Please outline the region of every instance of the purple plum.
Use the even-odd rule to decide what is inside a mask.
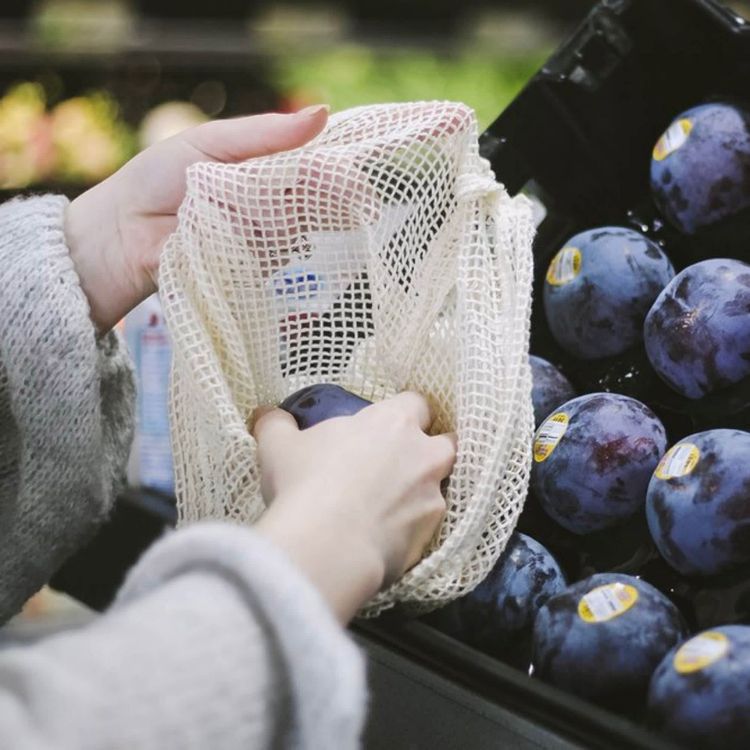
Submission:
[[[666,218],[678,229],[686,234],[693,234],[701,227],[710,225],[735,214],[750,206],[750,133],[748,129],[748,111],[724,102],[697,106],[679,115],[670,125],[654,147],[651,165],[651,186],[655,201]]]
[[[486,578],[470,593],[456,602],[459,608],[461,625],[461,639],[486,651],[496,652],[517,636],[529,633],[538,610],[549,598],[563,590],[566,585],[564,576],[558,564],[546,548],[527,535],[516,532],[511,537],[505,550]]]
[[[685,623],[674,604],[650,584],[629,575],[604,573],[579,581],[548,600],[538,612],[533,629],[533,660],[534,675],[575,694],[606,705],[618,704],[621,709],[627,701],[641,702],[645,700],[651,675],[666,653],[686,635]]]
[[[644,504],[649,480],[660,458],[666,450],[666,435],[663,425],[649,408],[637,400],[617,394],[597,393],[579,397],[566,403],[547,418],[535,435],[531,485],[534,493],[545,512],[565,529],[577,534],[587,534],[616,525],[635,514]]]
[[[279,406],[293,416],[301,430],[306,429],[328,419],[336,417],[353,415],[372,403],[356,395],[337,385],[329,383],[322,383],[309,386],[301,389],[287,397]]]
[[[556,367],[541,357],[530,355],[530,361],[532,376],[532,398],[536,428],[556,408],[567,401],[575,397],[576,393],[571,383]]]
[[[644,328],[644,338],[647,355],[654,369],[671,388],[688,398],[697,399],[714,391],[738,382],[750,374],[750,265],[736,260],[716,258],[694,264],[681,271],[660,294],[646,317]]]
[[[750,433],[732,429],[715,429],[691,435],[675,445],[660,462],[649,484],[646,505],[647,521],[654,541],[662,556],[674,569],[685,575],[714,575],[750,562]]]
[[[700,750],[746,750],[750,745],[750,626],[731,625],[719,627],[700,633],[671,651],[658,666],[652,677],[648,696],[649,722],[653,727],[679,742],[679,747]]]
[[[553,259],[547,272],[543,294],[545,314],[551,333],[560,346],[571,355],[585,359],[594,359],[620,354],[642,340],[644,318],[654,300],[674,275],[674,269],[660,247],[638,232],[623,227],[604,227],[586,231],[572,237]]]

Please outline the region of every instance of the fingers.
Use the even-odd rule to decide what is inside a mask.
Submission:
[[[391,409],[395,410],[406,416],[409,420],[417,423],[423,431],[428,431],[433,419],[430,407],[428,402],[421,394],[410,391],[405,391],[385,401]]]
[[[429,438],[431,451],[436,465],[436,469],[441,479],[447,477],[451,472],[456,461],[457,449],[457,434],[452,432],[439,435]]]
[[[319,134],[325,126],[328,116],[328,108],[324,105],[318,105],[293,114],[268,114],[209,122],[190,129],[177,136],[202,153],[206,159],[223,162],[236,162],[259,156],[264,156],[300,147]]]
[[[446,503],[440,491],[436,488],[422,499],[421,517],[419,523],[414,530],[411,537],[408,551],[405,557],[403,570],[399,571],[399,576],[420,562],[438,530],[445,516],[447,509]]]
[[[249,432],[254,435],[255,426],[260,419],[260,418],[274,409],[272,406],[260,406],[255,408],[251,414],[246,420],[246,424]]]

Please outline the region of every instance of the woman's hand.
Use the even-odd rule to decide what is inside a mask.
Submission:
[[[109,178],[74,200],[68,208],[65,231],[70,253],[91,307],[91,316],[100,331],[107,331],[130,310],[155,291],[160,253],[167,238],[177,226],[176,214],[185,194],[187,167],[199,161],[235,162],[301,147],[321,132],[327,121],[327,106],[316,106],[291,115],[271,114],[211,122],[189,129],[142,152]]]
[[[334,418],[301,432],[290,414],[276,408],[260,417],[255,425],[265,500],[270,506],[256,527],[280,546],[314,583],[342,622],[347,622],[367,600],[418,562],[446,512],[440,482],[449,474],[455,461],[456,445],[455,435],[427,436],[426,431],[432,420],[426,400],[416,393],[405,393],[367,407],[354,416]]]

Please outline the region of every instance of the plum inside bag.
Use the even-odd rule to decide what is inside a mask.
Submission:
[[[410,389],[425,394],[434,410],[433,432],[458,431],[458,459],[446,488],[447,515],[421,562],[367,604],[361,614],[374,615],[398,603],[415,614],[435,608],[469,591],[491,570],[514,528],[527,492],[533,425],[528,357],[532,272],[532,214],[526,198],[509,196],[478,151],[477,125],[473,111],[457,102],[427,102],[368,106],[333,115],[323,133],[301,149],[233,164],[199,163],[188,169],[186,196],[159,268],[161,295],[174,346],[170,414],[180,523],[209,518],[252,524],[263,511],[255,443],[246,422],[258,405],[278,404],[299,389],[324,382],[337,385],[370,402]]]

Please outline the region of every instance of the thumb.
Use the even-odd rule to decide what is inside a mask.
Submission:
[[[251,431],[256,440],[273,451],[276,444],[281,448],[299,432],[298,425],[290,413],[278,408],[256,410],[251,419],[252,426]]]
[[[183,132],[180,137],[210,160],[222,162],[236,162],[259,156],[264,156],[300,147],[319,134],[326,125],[329,109],[327,105],[316,105],[292,114],[267,114],[208,122]]]

